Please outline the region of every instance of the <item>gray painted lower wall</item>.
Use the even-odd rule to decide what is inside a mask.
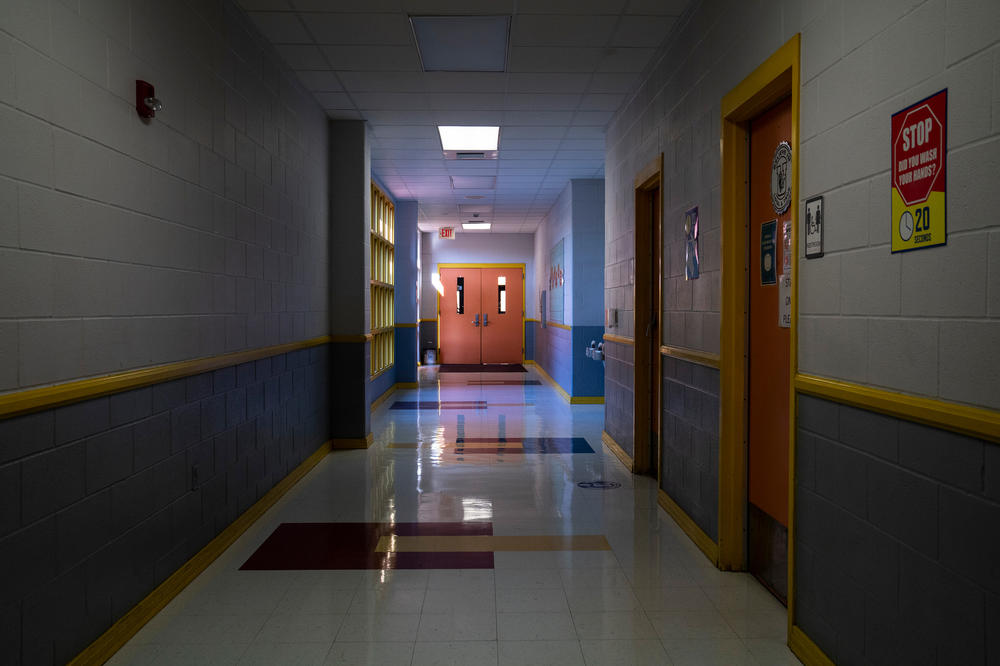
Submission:
[[[799,395],[795,496],[796,580],[796,623],[837,664],[1000,664],[1000,495],[1000,445],[816,398]]]
[[[630,457],[634,455],[634,436],[633,432],[634,410],[634,350],[633,345],[605,340],[604,344],[605,360],[605,430]]]
[[[661,402],[663,406],[661,421],[661,487],[695,522],[713,541],[718,541],[719,449],[719,370],[668,356],[662,356],[662,385]]]
[[[63,664],[81,651],[326,441],[330,437],[329,396],[331,354],[328,345],[285,354],[0,422],[0,664]]]

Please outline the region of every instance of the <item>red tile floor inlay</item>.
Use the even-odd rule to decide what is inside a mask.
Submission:
[[[281,523],[240,568],[244,570],[321,570],[344,569],[407,569],[494,568],[493,552],[374,552],[379,540],[382,536],[476,536],[493,534],[492,522],[469,522],[375,523]]]

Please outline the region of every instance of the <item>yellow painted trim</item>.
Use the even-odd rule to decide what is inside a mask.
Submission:
[[[988,410],[935,399],[904,394],[843,381],[798,373],[795,377],[795,389],[799,392],[930,426],[1000,443],[1000,411]]]
[[[327,441],[203,548],[121,618],[70,662],[70,666],[86,666],[104,664],[147,623],[230,546],[289,490],[327,455],[332,451],[331,442]]]
[[[336,438],[332,440],[332,449],[337,450],[368,449],[374,441],[374,433],[368,433],[364,438]]]
[[[547,373],[541,365],[535,364],[537,371],[542,378],[552,385],[555,389],[566,402],[571,404],[571,396]]]
[[[367,334],[347,335],[337,335],[329,336],[332,343],[356,343],[369,342],[373,339],[374,335],[373,333],[365,333]]]
[[[790,334],[790,375],[787,389],[790,403],[790,477],[794,471],[794,407],[792,386],[797,364],[797,327],[799,166],[802,158],[799,141],[800,59],[800,37],[797,33],[721,100],[722,204],[721,210],[722,254],[722,303],[720,341],[720,400],[721,406],[719,480],[719,568],[739,570],[744,569],[746,484],[746,414],[745,410],[746,370],[746,205],[746,142],[748,121],[786,97],[791,96],[791,141],[793,157],[791,223],[792,233],[792,322]],[[789,521],[789,618],[794,617],[794,588],[793,521]],[[793,483],[789,482],[790,512],[794,515]]]
[[[602,442],[619,460],[626,468],[631,473],[634,467],[634,461],[614,439],[608,432],[602,430]]]
[[[604,404],[605,400],[604,396],[572,396],[570,400],[570,404]]]
[[[806,666],[834,666],[834,662],[803,632],[801,628],[796,625],[792,625],[789,634],[789,639],[788,643],[789,647],[799,660]]]
[[[393,384],[378,397],[370,403],[370,411],[375,412],[379,406],[387,400],[390,396],[397,388],[399,384]]]
[[[546,327],[553,327],[565,330],[572,330],[571,326],[555,322],[547,321],[545,324]]]
[[[527,359],[522,362],[522,365],[537,365],[533,359]]]
[[[663,489],[658,489],[658,503],[671,517],[690,539],[694,542],[713,565],[718,565],[719,553],[718,546],[672,498]]]
[[[718,369],[719,369],[721,360],[720,355],[693,349],[661,345],[660,350],[661,354],[667,356],[680,359],[697,364]]]
[[[329,335],[306,340],[228,354],[185,361],[111,374],[99,377],[73,381],[55,385],[0,395],[0,419],[56,407],[124,391],[147,386],[257,360],[275,355],[313,347],[332,342]]]
[[[416,323],[395,323],[393,328],[417,328],[418,324]]]
[[[634,345],[634,339],[622,336],[619,336],[611,334],[603,334],[603,340],[607,341],[630,345]]]
[[[474,263],[463,262],[459,263],[437,263],[438,269],[443,268],[520,268],[524,269],[526,265],[525,263]]]
[[[437,318],[421,318],[419,321],[421,323],[428,322],[437,322]]]
[[[540,321],[539,319],[533,318],[527,318],[523,321],[528,322],[532,322],[539,323]]]
[[[402,389],[414,389],[418,388],[418,382],[397,382],[395,387]]]

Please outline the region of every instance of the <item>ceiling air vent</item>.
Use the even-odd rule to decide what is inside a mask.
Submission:
[[[444,150],[444,158],[450,160],[495,160],[498,156],[498,151],[478,151],[462,150],[458,151],[454,150]]]

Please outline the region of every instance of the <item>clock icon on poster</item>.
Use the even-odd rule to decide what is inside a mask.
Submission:
[[[900,238],[904,241],[908,241],[912,236],[914,228],[914,222],[912,214],[908,211],[904,211],[900,218],[898,227]]]

